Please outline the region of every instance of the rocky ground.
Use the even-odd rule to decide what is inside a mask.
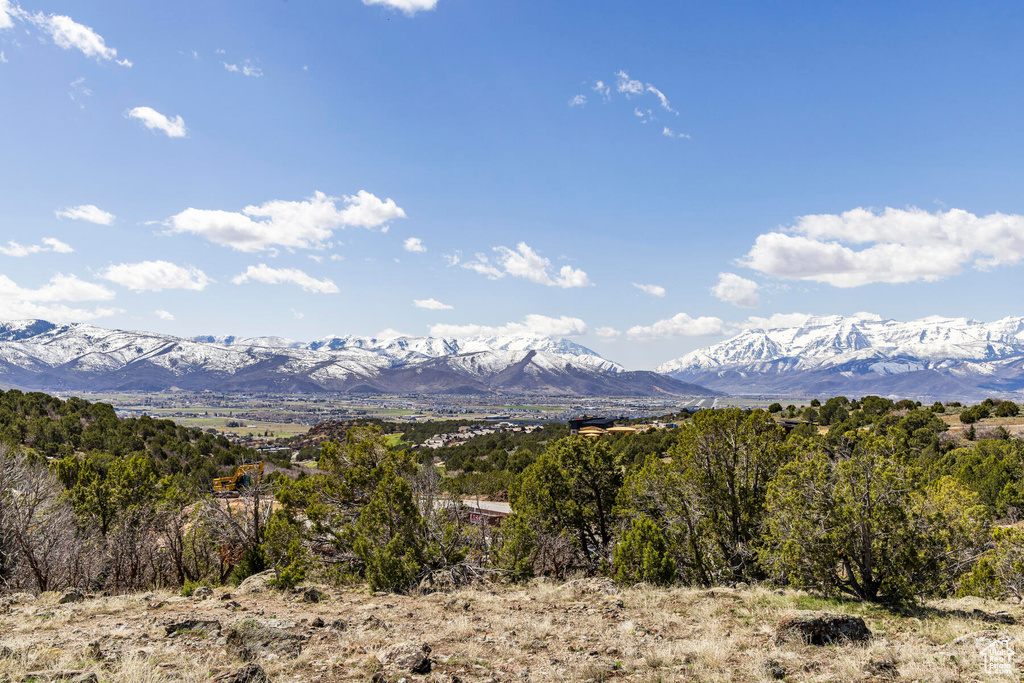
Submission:
[[[237,589],[202,589],[190,597],[165,592],[109,597],[16,594],[0,600],[0,681],[78,681],[266,683],[357,681],[419,682],[602,681],[963,681],[1008,680],[984,669],[983,648],[1024,638],[1019,606],[972,599],[931,603],[903,614],[860,603],[823,600],[801,592],[764,589],[618,589],[605,580],[583,579],[559,585],[539,581],[526,587],[500,586],[405,596],[326,588],[284,593],[267,589],[262,577],[252,577]],[[813,614],[793,610],[821,610],[855,616],[830,624]]]

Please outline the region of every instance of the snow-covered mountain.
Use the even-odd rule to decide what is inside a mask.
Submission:
[[[801,326],[745,330],[734,337],[660,365],[656,371],[728,393],[749,394],[863,395],[868,393],[928,398],[975,398],[994,395],[1024,396],[1024,317],[1010,317],[987,323],[965,318],[930,317],[902,322],[867,314],[848,316],[809,317]]]
[[[208,336],[185,339],[163,334],[105,329],[85,324],[55,324],[38,320],[0,321],[0,386],[75,391],[184,389],[234,391],[390,393],[466,393],[499,392],[562,395],[612,395],[635,396],[661,394],[708,395],[714,392],[650,372],[631,372],[572,341],[526,336],[455,339],[400,337],[377,339],[346,336],[329,337],[308,344],[278,337],[245,338]]]

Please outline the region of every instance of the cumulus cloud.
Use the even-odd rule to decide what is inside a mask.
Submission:
[[[677,337],[716,335],[724,333],[724,324],[722,320],[716,317],[703,317],[693,318],[684,313],[679,313],[672,317],[658,321],[648,326],[633,326],[626,331],[626,335],[632,340],[644,341]]]
[[[587,102],[587,96],[580,94],[578,94],[569,100],[569,107],[584,106]]]
[[[42,252],[71,253],[75,251],[71,246],[55,238],[43,238],[42,243],[35,245],[24,245],[12,240],[5,246],[0,246],[0,253],[8,256],[17,257],[23,257]]]
[[[597,80],[592,88],[592,90],[600,94],[606,101],[610,99],[611,95],[610,87],[601,80]]]
[[[716,298],[742,308],[756,308],[760,303],[759,286],[756,282],[731,273],[719,273],[719,281],[711,290]]]
[[[285,268],[275,269],[261,263],[257,266],[249,266],[245,272],[231,279],[234,284],[242,284],[248,282],[259,282],[267,284],[293,284],[297,285],[306,291],[323,294],[336,293],[340,291],[333,281],[329,279],[318,280],[298,269]]]
[[[595,329],[596,336],[608,341],[615,340],[621,336],[621,332],[613,327],[607,326],[603,326]]]
[[[346,226],[378,228],[390,220],[405,217],[405,212],[391,199],[381,200],[373,194],[362,190],[353,196],[344,196],[342,200],[343,208],[336,206],[337,199],[318,191],[305,201],[272,200],[258,206],[247,206],[240,212],[190,208],[168,219],[171,233],[186,233],[199,235],[213,242],[245,252],[257,252],[277,247],[310,249],[323,247],[335,230]]]
[[[876,283],[930,282],[961,273],[966,267],[984,271],[999,266],[1018,265],[1024,258],[1024,215],[996,213],[981,217],[959,209],[931,213],[917,208],[903,209],[887,208],[880,212],[859,208],[837,215],[828,214],[801,216],[794,226],[758,236],[749,252],[738,263],[774,277],[821,282],[844,288]]]
[[[432,337],[485,337],[507,335],[529,335],[558,338],[583,335],[587,333],[587,327],[583,320],[567,316],[553,317],[529,313],[521,322],[511,322],[501,326],[436,324],[429,329]]]
[[[455,307],[443,303],[433,298],[427,299],[417,299],[412,302],[415,307],[430,310],[451,310]]]
[[[156,310],[155,315],[162,320],[168,321],[172,321],[176,318],[173,314],[165,310]]]
[[[114,298],[114,292],[101,285],[84,281],[75,276],[58,273],[51,278],[48,283],[38,288],[27,288],[19,286],[7,276],[0,274],[0,318],[9,319],[39,318],[57,322],[82,321],[113,315],[121,311],[114,308],[98,307],[91,310],[66,306],[65,302],[104,301]]]
[[[111,225],[115,218],[114,214],[103,210],[94,205],[89,204],[63,208],[55,211],[56,217],[60,219],[66,218],[73,220],[80,220],[101,225]]]
[[[0,30],[9,29],[13,27],[13,19],[14,9],[9,0],[0,0]]]
[[[200,291],[214,281],[201,270],[193,266],[180,266],[167,261],[157,260],[113,265],[100,272],[100,277],[135,291],[158,291],[170,289],[179,289]]]
[[[420,11],[435,9],[438,0],[363,0],[363,5],[382,5],[392,9],[400,10],[409,16],[413,16]]]
[[[151,130],[165,133],[169,138],[181,138],[187,135],[186,127],[183,118],[177,114],[173,120],[151,108],[143,106],[134,108],[127,112],[126,116],[141,121],[145,127]]]
[[[422,243],[421,238],[411,237],[404,240],[403,246],[405,250],[411,252],[422,253],[427,251],[426,247]]]
[[[128,59],[117,60],[117,50],[106,45],[104,39],[90,27],[83,25],[64,15],[45,14],[41,12],[33,14],[25,13],[4,0],[0,7],[0,28],[3,27],[3,16],[9,21],[11,16],[20,14],[50,36],[56,45],[66,50],[76,49],[82,52],[85,56],[107,61],[115,61],[122,66],[131,67],[132,63]]]
[[[584,271],[567,265],[561,267],[557,273],[552,276],[550,260],[541,256],[524,242],[520,242],[514,250],[504,246],[493,247],[497,255],[492,263],[486,254],[477,253],[474,261],[461,263],[462,267],[469,269],[484,275],[491,279],[499,279],[507,275],[524,278],[538,284],[568,288],[586,287],[592,284]],[[450,265],[460,264],[461,255],[457,253],[446,257]]]
[[[634,287],[650,295],[658,297],[663,297],[667,294],[665,288],[654,284],[644,284],[632,283]]]

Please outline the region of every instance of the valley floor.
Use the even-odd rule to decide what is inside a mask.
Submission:
[[[209,681],[212,676],[242,664],[228,636],[232,624],[249,617],[304,638],[298,656],[274,653],[273,635],[266,635],[267,647],[256,659],[274,683],[353,681],[547,681],[764,681],[781,676],[790,681],[963,681],[1008,680],[985,672],[981,649],[995,637],[1024,640],[1024,625],[998,623],[1024,619],[1020,607],[974,599],[934,602],[903,615],[862,603],[827,601],[801,592],[763,589],[618,589],[601,579],[583,579],[559,585],[539,581],[525,588],[500,587],[406,596],[326,589],[321,603],[303,603],[303,593],[271,592],[250,581],[259,592],[217,589],[207,596],[188,598],[165,592],[97,598],[60,605],[56,594],[0,598],[6,612],[0,618],[0,681],[55,680],[55,674],[95,673],[98,680],[151,683]],[[875,636],[871,644],[816,647],[797,643],[774,644],[777,619],[791,609],[823,609],[861,615]],[[429,645],[432,672],[421,676],[380,661],[390,645],[412,641]],[[169,637],[167,626],[189,620],[195,621]],[[208,629],[202,621],[220,622]]]

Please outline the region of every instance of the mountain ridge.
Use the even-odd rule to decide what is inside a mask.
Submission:
[[[959,398],[976,399],[991,395],[1024,397],[1024,317],[1006,317],[992,322],[937,316],[902,322],[870,314],[850,316],[809,316],[800,326],[746,329],[729,339],[689,353],[658,366],[655,371],[729,393],[748,394],[804,393],[808,395],[862,394],[869,393],[942,399]]]
[[[304,393],[518,393],[590,396],[714,395],[718,392],[650,372],[632,372],[573,341],[526,335],[467,338],[333,336],[306,343],[279,337],[198,336],[190,338],[140,331],[110,330],[83,323],[57,324],[40,320],[0,321],[0,384],[37,389],[72,391],[136,390],[157,391],[172,389]]]

